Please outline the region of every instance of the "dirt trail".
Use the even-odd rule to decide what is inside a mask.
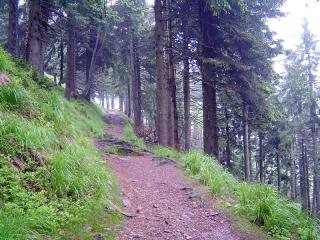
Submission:
[[[177,165],[169,161],[159,158],[149,153],[146,153],[142,156],[121,156],[113,155],[107,157],[113,172],[120,184],[123,199],[124,211],[130,213],[131,217],[127,219],[126,225],[123,231],[119,233],[118,239],[122,240],[135,239],[143,239],[147,240],[156,239],[163,240],[167,239],[174,240],[186,239],[193,240],[200,240],[215,239],[219,240],[248,239],[258,239],[260,238],[245,235],[234,229],[230,219],[222,212],[212,207],[215,201],[212,197],[208,196],[199,187],[196,183],[184,176],[182,172]],[[106,134],[111,134],[115,138],[120,138],[122,135],[123,121],[117,115],[109,114],[106,118],[110,123],[105,130]],[[105,147],[103,141],[98,144],[100,148]]]

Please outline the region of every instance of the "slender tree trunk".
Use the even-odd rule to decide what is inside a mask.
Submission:
[[[59,85],[62,85],[64,82],[64,50],[63,37],[61,33],[60,48],[60,74]]]
[[[310,202],[310,189],[309,172],[309,166],[307,154],[307,147],[305,143],[304,148],[304,158],[305,178],[306,194],[307,201],[306,199],[307,203],[307,209],[310,214],[311,205]]]
[[[90,80],[90,68],[92,57],[92,53],[91,49],[87,48],[85,52],[85,65],[86,81],[86,87],[89,84]],[[91,99],[91,87],[86,94],[84,96],[85,100],[90,101]]]
[[[295,148],[295,140],[294,138],[292,145],[291,143],[291,148],[290,165],[290,172],[291,194],[291,199],[294,200],[296,199],[296,165]]]
[[[110,105],[109,96],[106,92],[106,101],[107,111],[111,110],[110,109]]]
[[[129,118],[131,117],[131,111],[132,113],[131,108],[131,88],[130,79],[127,83],[127,91],[126,106],[126,113]]]
[[[8,38],[7,47],[10,54],[15,58],[19,57],[18,56],[18,23],[19,13],[18,6],[19,0],[10,0],[8,1],[9,5],[9,13],[8,32]]]
[[[101,100],[101,104],[102,108],[105,108],[105,98],[103,90],[102,92],[101,90],[99,95]]]
[[[183,54],[182,52],[183,60],[183,82],[184,104],[184,130],[185,150],[188,151],[190,150],[191,142],[191,128],[190,107],[190,84],[189,59],[188,55],[189,53],[189,49],[188,45],[189,43],[188,22],[185,16],[183,24]]]
[[[65,97],[68,99],[75,97],[76,91],[76,82],[75,78],[76,68],[76,35],[75,31],[74,20],[72,16],[68,16],[67,31],[68,36],[67,51],[67,67],[66,80]]]
[[[97,52],[100,40],[102,34],[101,31],[101,27],[98,27],[97,33],[96,36],[94,48],[92,54],[89,68],[88,73],[88,81],[86,84],[86,86],[82,94],[83,94],[83,97],[88,100],[87,96],[91,90],[92,87],[94,82],[94,76],[93,72],[94,72],[95,65],[97,54]]]
[[[305,155],[305,149],[304,144],[304,140],[302,137],[301,142],[301,149],[300,168],[300,192],[302,204],[302,208],[307,211],[308,209],[308,205],[307,186],[307,182],[306,177],[307,179],[306,171],[306,167],[305,160],[306,162]]]
[[[244,100],[243,102],[243,139],[244,157],[244,167],[245,177],[245,181],[249,182],[250,180],[250,171],[249,150],[249,142],[248,123],[248,112],[249,108],[246,102]]]
[[[264,181],[264,161],[263,144],[263,139],[264,137],[262,132],[259,132],[259,137],[258,135],[259,139],[259,174],[260,182],[263,183]]]
[[[130,51],[131,73],[131,77],[132,95],[133,115],[135,127],[138,129],[142,126],[141,105],[141,89],[140,68],[140,63],[138,50],[137,45],[138,45],[137,41],[137,37],[135,35],[134,29],[131,29],[130,38]]]
[[[252,160],[252,154],[251,139],[251,127],[249,121],[248,124],[248,141],[249,157],[249,164],[250,178],[250,182],[253,182],[253,175]]]
[[[119,94],[119,111],[121,112],[125,112],[124,109],[124,98],[122,94]]]
[[[277,172],[277,184],[278,190],[280,193],[281,189],[281,165],[279,153],[280,149],[279,148],[279,144],[280,140],[277,140],[276,149],[276,156]]]
[[[231,156],[230,139],[230,134],[229,117],[228,110],[229,109],[225,108],[225,113],[226,129],[226,165],[229,170],[232,170],[231,160]]]
[[[114,95],[112,95],[111,98],[111,109],[114,110],[115,108],[115,102]]]
[[[312,142],[312,156],[314,167],[314,181],[313,185],[314,185],[313,189],[314,193],[313,192],[315,207],[315,212],[316,216],[320,216],[320,178],[319,165],[319,161],[317,151],[318,146],[317,141],[317,131],[316,124],[317,118],[316,109],[317,105],[315,100],[312,100],[311,111],[311,120],[312,124],[311,128]]]
[[[171,110],[170,98],[171,98],[169,85],[168,85],[165,68],[165,61],[164,57],[165,53],[164,38],[164,24],[163,13],[164,7],[161,0],[155,0],[155,14],[156,44],[156,66],[157,88],[156,94],[157,102],[157,133],[159,145],[160,144],[164,146],[169,146],[169,133],[171,122],[170,114]]]
[[[201,61],[202,83],[203,101],[203,134],[204,152],[214,157],[219,161],[218,129],[217,108],[217,99],[216,80],[213,74],[212,66],[207,60],[212,57],[212,42],[209,36],[211,32],[211,19],[213,15],[205,0],[199,0],[199,11],[200,25],[201,37],[200,41],[201,53],[202,60]]]

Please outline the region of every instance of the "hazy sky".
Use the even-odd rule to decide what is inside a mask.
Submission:
[[[302,27],[303,19],[306,18],[309,23],[310,29],[317,38],[320,38],[320,2],[317,2],[317,0],[287,0],[282,9],[283,12],[286,13],[286,16],[279,19],[274,19],[270,21],[270,26],[272,30],[276,32],[276,38],[283,39],[284,41],[284,46],[287,48],[292,48],[300,42],[300,36],[302,32]]]

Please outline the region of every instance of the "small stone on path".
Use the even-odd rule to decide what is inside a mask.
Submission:
[[[125,207],[129,207],[131,204],[130,200],[128,199],[123,199],[122,202]]]

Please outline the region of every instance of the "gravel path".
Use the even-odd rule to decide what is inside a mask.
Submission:
[[[248,239],[258,239],[260,238],[245,235],[234,229],[230,219],[222,212],[212,207],[215,203],[215,199],[209,196],[196,183],[184,176],[182,172],[177,165],[171,162],[162,161],[151,154],[146,153],[144,156],[119,156],[113,155],[107,157],[113,172],[120,184],[123,199],[124,211],[132,215],[127,221],[125,229],[119,233],[118,240],[136,239],[183,240],[187,239],[192,240],[200,240],[215,239],[219,240]],[[108,115],[108,121],[113,123],[104,130],[118,139],[122,134],[123,123],[116,116]]]

